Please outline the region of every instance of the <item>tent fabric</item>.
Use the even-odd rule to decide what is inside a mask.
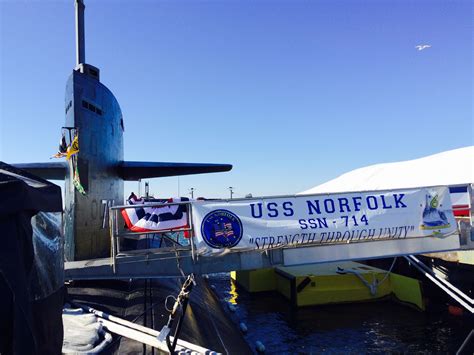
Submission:
[[[29,353],[36,348],[36,344],[34,335],[32,313],[28,292],[29,277],[32,269],[33,261],[33,250],[31,238],[32,231],[28,222],[31,218],[31,214],[25,213],[18,213],[8,218],[0,218],[0,227],[2,231],[2,248],[0,248],[0,276],[3,286],[0,293],[0,309],[2,328],[7,329],[7,334],[0,334],[0,353],[9,353],[13,348],[15,353]]]
[[[30,280],[30,296],[36,300],[42,299],[53,293],[63,286],[64,282],[64,249],[61,226],[62,215],[60,213],[44,212],[38,212],[31,220],[31,224],[33,228],[33,245],[35,257],[34,260],[34,273]]]
[[[32,211],[55,212],[62,212],[62,204],[61,191],[59,187],[47,181],[2,162],[0,162],[0,193],[2,197],[2,204],[0,204],[0,217],[11,215],[19,212],[28,210]]]
[[[36,299],[31,292],[32,279],[35,277],[35,249],[33,241],[34,236],[31,218],[39,212],[60,212],[62,208],[61,191],[59,187],[39,178],[35,177],[0,161],[0,192],[2,199],[0,206],[0,225],[2,246],[0,252],[0,353],[38,354],[43,353],[59,353],[61,348],[57,349],[58,338],[62,336],[62,324],[60,316],[62,311],[62,285],[57,286],[41,299]],[[53,331],[54,336],[47,332],[49,328]],[[37,317],[42,314],[48,314],[48,317]],[[59,311],[59,323],[55,320]]]
[[[413,188],[429,186],[448,186],[465,185],[474,183],[474,146],[469,146],[432,155],[417,159],[399,162],[379,164],[369,166],[357,169],[344,174],[332,180],[299,193],[300,194],[310,194],[367,191],[396,189],[403,188]]]

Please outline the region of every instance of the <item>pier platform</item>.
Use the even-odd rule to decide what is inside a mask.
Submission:
[[[373,301],[391,297],[401,302],[410,304],[421,310],[425,309],[422,294],[421,285],[418,280],[359,263],[347,261],[343,262],[294,266],[282,266],[257,270],[231,272],[232,279],[249,292],[277,291],[290,301],[292,305],[296,307],[318,305]]]

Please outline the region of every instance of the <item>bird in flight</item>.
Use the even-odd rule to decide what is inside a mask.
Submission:
[[[422,51],[423,50],[431,47],[431,45],[427,44],[420,44],[422,45],[418,45],[414,47],[418,49],[418,51]]]

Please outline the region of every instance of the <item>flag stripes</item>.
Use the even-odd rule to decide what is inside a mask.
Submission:
[[[133,195],[127,202],[131,205],[144,205],[142,207],[122,209],[121,213],[125,221],[127,227],[130,231],[137,232],[163,231],[173,229],[188,228],[187,210],[185,205],[175,205],[155,207],[146,207],[146,202],[142,199],[138,199]],[[190,199],[183,197],[181,198],[172,198],[167,201],[167,203],[186,202]]]

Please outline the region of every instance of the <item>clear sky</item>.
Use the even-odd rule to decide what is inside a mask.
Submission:
[[[86,62],[101,68],[101,81],[110,88],[120,102],[125,122],[125,160],[232,163],[232,172],[180,177],[179,182],[181,196],[194,186],[197,195],[226,198],[229,186],[235,187],[235,196],[293,194],[324,182],[352,169],[372,164],[411,159],[473,144],[473,22],[472,1],[389,1],[131,1],[86,0]],[[0,0],[0,160],[10,163],[47,161],[56,151],[64,118],[64,90],[66,81],[75,64],[74,39],[74,1],[40,1]],[[150,179],[151,192],[164,197],[177,196],[178,178]],[[419,51],[414,47],[420,44],[430,44],[430,48]],[[126,185],[126,193],[137,188],[135,183]]]

